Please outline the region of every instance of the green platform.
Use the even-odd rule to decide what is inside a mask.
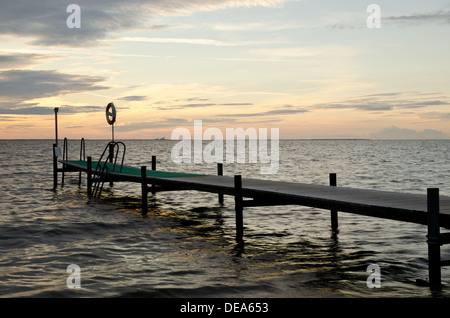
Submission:
[[[171,178],[172,177],[190,177],[203,176],[198,174],[189,174],[183,173],[167,172],[159,171],[147,170],[147,176],[150,177]],[[122,171],[120,171],[120,165],[115,166],[111,163],[106,163],[109,172],[121,173],[123,174],[137,176],[141,176],[141,169],[137,168],[125,166],[122,167]],[[78,165],[87,167],[87,161],[77,161],[71,160],[68,162]],[[92,161],[92,169],[96,169],[98,161]],[[113,170],[114,167],[114,172]]]

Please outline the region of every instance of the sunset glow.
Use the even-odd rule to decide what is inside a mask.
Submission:
[[[380,27],[369,27],[368,3],[357,1],[301,1],[279,0],[212,1],[208,0],[186,1],[77,1],[80,11],[80,27],[69,27],[72,11],[66,9],[74,1],[16,1],[0,5],[0,139],[54,138],[54,108],[58,107],[60,137],[108,139],[111,132],[105,118],[106,105],[113,101],[117,108],[116,137],[122,139],[149,139],[169,136],[176,127],[192,127],[194,120],[202,120],[204,127],[216,127],[224,130],[229,127],[280,128],[280,138],[450,138],[450,74],[448,33],[450,29],[450,5],[445,1],[380,1],[376,3],[380,9]]]

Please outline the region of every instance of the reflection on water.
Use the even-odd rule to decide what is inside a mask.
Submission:
[[[145,217],[140,214],[140,188],[136,185],[117,182],[113,187],[105,186],[102,200],[88,200],[85,194],[85,179],[78,188],[78,174],[66,174],[65,185],[52,192],[51,141],[0,141],[1,184],[0,215],[0,296],[107,297],[111,296],[162,297],[430,297],[429,289],[415,284],[416,278],[427,278],[427,261],[426,228],[418,225],[340,213],[338,234],[330,230],[330,212],[297,206],[254,207],[244,209],[244,245],[237,245],[235,241],[233,198],[225,196],[225,204],[221,207],[215,194],[180,191],[149,195],[149,214]],[[329,172],[338,173],[338,185],[419,193],[425,193],[427,187],[441,187],[441,193],[449,195],[450,173],[448,168],[450,141],[325,141],[288,140],[280,142],[280,166],[277,175],[259,175],[259,164],[224,164],[224,174],[310,183],[327,184]],[[157,155],[157,169],[216,174],[216,165],[185,164],[176,166],[170,159],[171,141],[127,141],[127,164],[132,166],[150,165],[151,155]],[[81,267],[81,290],[68,289],[66,267],[75,263]],[[369,264],[378,264],[381,270],[381,289],[371,289],[366,286]],[[87,155],[100,156],[106,142],[86,140]],[[69,141],[72,159],[78,159],[78,141]],[[443,283],[447,286],[450,276],[449,268],[442,268]],[[450,252],[444,247],[442,251],[442,259],[450,258]]]

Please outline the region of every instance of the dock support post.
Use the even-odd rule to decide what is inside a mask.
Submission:
[[[57,145],[55,142],[53,145],[53,189],[55,190],[57,186],[57,171],[58,173],[57,162],[56,149]]]
[[[428,252],[429,281],[429,284],[431,291],[441,291],[441,273],[440,250],[440,237],[439,214],[439,189],[435,188],[428,188],[427,191],[428,224],[428,232],[427,236]]]
[[[55,138],[56,148],[58,145],[58,129],[57,116],[58,118],[57,114],[59,109],[57,106],[55,109],[54,107],[55,121]]]
[[[87,158],[87,193],[89,198],[92,198],[92,158],[93,157],[89,156]]]
[[[141,180],[142,200],[142,213],[143,215],[147,215],[148,211],[148,198],[147,179],[147,170],[146,166],[141,166]]]
[[[110,163],[113,163],[114,161],[114,149],[115,145],[112,143],[110,143],[109,146],[109,154],[108,158]],[[111,179],[109,183],[111,187],[113,186],[113,182]],[[114,132],[111,134],[113,134],[112,141],[114,141]],[[112,125],[112,130],[114,131],[113,125]]]
[[[217,164],[218,172],[218,176],[223,176],[223,163],[219,163]],[[222,193],[220,193],[219,192],[218,197],[219,204],[223,205],[224,199],[224,197]]]
[[[337,231],[338,227],[338,211],[332,210],[331,211],[331,227],[333,231]],[[329,177],[330,186],[337,186],[337,178],[336,173],[331,173],[330,172]]]
[[[66,161],[68,161],[68,139],[66,138],[64,138],[63,147],[63,152],[62,159]],[[66,168],[64,164],[62,170],[60,170],[62,173],[62,185],[64,185],[65,177],[65,172]]]
[[[235,175],[234,178],[234,190],[235,202],[236,224],[236,241],[239,243],[243,242],[243,206],[242,183],[242,179],[241,175]]]
[[[151,167],[152,171],[156,171],[156,157],[154,154],[152,157],[151,164],[152,166]],[[153,184],[151,185],[152,191],[151,190],[152,195],[153,195],[157,192],[153,190],[155,189],[155,184]]]
[[[80,149],[80,161],[84,161],[86,160],[85,147],[85,142],[84,138],[81,138]],[[82,173],[80,170],[79,175],[79,180],[78,184],[80,188],[81,185]]]

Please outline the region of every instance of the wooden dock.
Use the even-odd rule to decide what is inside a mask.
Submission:
[[[156,170],[156,159],[153,155],[151,171],[144,166],[139,168],[120,166],[109,166],[107,175],[103,175],[103,182],[132,182],[140,184],[142,193],[142,211],[144,215],[148,212],[147,197],[149,192],[154,193],[162,191],[192,190],[219,194],[219,202],[223,203],[223,195],[229,195],[234,197],[236,220],[236,238],[237,242],[243,242],[244,232],[243,208],[247,207],[281,205],[299,205],[322,209],[331,210],[331,226],[335,231],[338,226],[338,211],[381,218],[426,225],[428,229],[427,239],[429,264],[429,285],[432,291],[441,291],[441,266],[450,265],[450,261],[440,261],[440,245],[450,244],[450,235],[446,233],[440,234],[440,227],[450,229],[450,197],[439,195],[439,189],[435,188],[428,189],[426,194],[412,194],[386,191],[370,190],[336,186],[336,174],[330,174],[330,186],[243,178],[239,175],[233,176],[223,176],[223,166],[218,163],[218,175],[210,175],[164,172]],[[91,157],[87,157],[87,161],[82,160],[74,161],[65,159],[57,160],[54,150],[53,160],[54,164],[54,178],[58,178],[56,173],[74,171],[87,173],[87,191],[89,196],[93,196],[93,179],[102,177],[98,169],[98,162],[93,162]],[[61,163],[64,168],[58,169],[57,162]],[[58,180],[54,179],[55,187]]]

